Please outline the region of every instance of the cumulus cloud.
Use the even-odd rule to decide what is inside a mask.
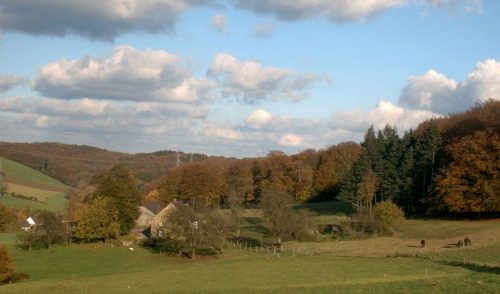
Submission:
[[[22,78],[12,75],[0,75],[0,93],[6,92],[7,91],[11,89],[17,85],[21,84],[23,82]]]
[[[79,60],[65,60],[45,65],[40,71],[34,82],[34,89],[44,96],[66,99],[75,99],[88,97],[100,99],[143,101],[183,102],[188,103],[196,102],[209,97],[213,83],[206,79],[196,79],[192,77],[191,69],[184,65],[180,57],[161,50],[156,51],[148,49],[142,51],[129,46],[125,45],[116,48],[112,56],[108,58],[97,58],[85,57]]]
[[[338,112],[333,115],[330,126],[334,129],[341,129],[359,132],[364,132],[368,127],[372,125],[377,129],[382,129],[387,124],[394,125],[401,130],[404,130],[416,127],[420,122],[433,117],[439,117],[440,115],[427,110],[415,110],[409,109],[396,105],[389,101],[380,101],[375,108],[368,111],[364,111],[360,109]]]
[[[242,0],[234,0],[235,7],[250,10],[256,13],[273,15],[280,19],[289,21],[314,18],[320,17],[325,18],[332,22],[339,23],[363,21],[391,8],[399,6],[407,2],[404,0],[373,0],[369,1],[363,0],[316,0],[312,1],[308,0],[298,0],[294,1],[280,0],[256,0],[252,1]]]
[[[260,128],[264,125],[268,124],[273,118],[272,114],[263,109],[256,109],[258,110],[253,111],[245,120],[246,125],[256,129]]]
[[[280,145],[293,147],[300,146],[302,142],[302,138],[294,134],[285,134],[280,138],[279,143]]]
[[[311,73],[296,73],[288,69],[269,67],[265,67],[258,62],[254,61],[240,61],[230,54],[225,53],[221,53],[216,55],[208,72],[209,76],[216,79],[222,89],[222,95],[226,97],[232,97],[242,100],[247,103],[255,103],[262,100],[285,100],[298,101],[309,97],[307,90],[313,83],[327,80],[327,77]]]
[[[70,34],[77,35],[92,39],[103,40],[111,40],[120,35],[131,32],[147,32],[151,33],[166,32],[172,32],[180,15],[192,6],[207,4],[212,1],[206,0],[112,0],[90,2],[85,0],[74,0],[70,1],[50,0],[41,1],[35,0],[24,0],[8,1],[2,0],[0,4],[0,29],[6,31],[13,31],[36,35],[63,36]]]
[[[477,64],[475,68],[463,82],[457,82],[434,70],[431,70],[421,76],[410,76],[406,85],[401,92],[399,100],[399,104],[403,106],[415,109],[428,110],[439,113],[445,114],[463,111],[477,103],[490,99],[500,100],[500,61],[489,59]]]
[[[221,14],[215,14],[212,19],[211,24],[214,28],[215,28],[220,32],[225,34],[227,22],[227,18],[225,15]]]

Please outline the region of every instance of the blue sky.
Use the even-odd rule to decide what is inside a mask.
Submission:
[[[463,110],[488,98],[500,99],[500,2],[472,0],[400,0],[346,1],[220,0],[108,0],[89,6],[87,1],[25,0],[16,2],[0,0],[0,124],[0,141],[50,141],[91,145],[127,152],[145,152],[166,149],[240,157],[265,155],[268,150],[281,150],[292,154],[309,148],[320,149],[347,140],[359,141],[368,126],[382,127],[388,122],[402,131],[416,126],[423,120]]]

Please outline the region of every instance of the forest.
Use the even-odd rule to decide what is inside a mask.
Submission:
[[[290,156],[278,151],[272,151],[264,158],[233,159],[213,158],[171,169],[166,175],[146,187],[149,191],[145,201],[161,201],[167,203],[175,199],[187,201],[196,206],[224,205],[231,197],[250,205],[257,202],[265,189],[290,193],[299,202],[312,202],[322,200],[341,200],[350,202],[355,210],[370,209],[377,203],[387,200],[393,201],[409,215],[488,216],[500,212],[500,197],[497,193],[500,189],[500,102],[490,100],[465,112],[423,122],[414,130],[407,130],[401,137],[396,126],[387,125],[381,130],[375,130],[373,126],[368,129],[361,144],[350,142],[341,143],[321,151],[308,150]]]

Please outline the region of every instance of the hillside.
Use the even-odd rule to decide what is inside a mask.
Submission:
[[[0,170],[4,175],[3,179],[6,189],[7,195],[0,197],[0,203],[9,207],[18,208],[45,209],[57,211],[63,209],[66,202],[67,202],[66,193],[70,187],[53,178],[14,161],[0,157]]]
[[[164,174],[171,168],[176,166],[177,158],[177,152],[173,151],[162,151],[151,153],[146,153],[130,154],[110,151],[94,147],[81,145],[73,145],[58,143],[16,143],[0,142],[0,156],[16,161],[57,179],[66,184],[74,187],[80,179],[87,179],[95,174],[108,170],[114,165],[118,163],[124,164],[134,175],[141,182],[149,182]],[[207,157],[201,154],[193,154],[180,153],[180,162],[198,161]]]

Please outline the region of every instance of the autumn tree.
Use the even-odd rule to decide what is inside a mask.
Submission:
[[[374,208],[373,212],[373,216],[378,232],[384,234],[392,234],[404,220],[404,214],[402,210],[391,201],[382,201],[377,204]]]
[[[263,211],[267,221],[271,223],[271,233],[278,238],[278,242],[281,244],[285,239],[292,239],[303,240],[309,238],[314,238],[315,233],[316,233],[309,216],[306,212],[296,212],[293,207],[293,199],[289,193],[280,191],[264,190],[259,204]]]
[[[315,200],[331,200],[338,196],[340,192],[342,182],[351,170],[354,163],[360,156],[360,145],[353,142],[346,142],[330,147],[327,151],[320,152],[316,168],[314,174],[313,187]]]
[[[377,192],[379,183],[376,175],[370,168],[367,173],[366,173],[358,187],[356,194],[357,194],[356,201],[356,206],[357,210],[364,208],[368,210],[370,216],[372,213],[372,209],[374,197],[376,192]]]
[[[105,241],[111,238],[117,238],[120,234],[120,222],[119,220],[120,214],[118,210],[111,199],[107,198],[95,198],[91,204],[81,209],[76,215],[77,229],[75,235],[76,237],[84,239],[88,241],[99,240],[103,240]]]
[[[17,221],[16,216],[13,211],[9,208],[1,204],[0,205],[0,233],[11,231],[16,227],[16,223]]]
[[[49,249],[54,244],[60,244],[64,242],[65,238],[65,227],[62,222],[62,218],[51,211],[43,210],[37,214],[36,219],[38,222],[36,229],[40,235],[42,243]]]
[[[97,180],[97,188],[95,192],[95,198],[100,197],[110,199],[119,212],[120,230],[121,234],[126,234],[135,226],[135,222],[139,215],[138,208],[141,202],[140,194],[137,188],[136,183],[124,165],[116,165],[110,170]]]
[[[67,206],[66,214],[69,219],[74,220],[77,214],[80,210],[91,202],[95,195],[96,189],[96,185],[90,183],[86,181],[79,181],[76,187],[69,192],[69,200]]]
[[[451,157],[452,161],[440,174],[437,181],[437,194],[436,203],[440,208],[448,210],[452,212],[467,213],[499,212],[500,210],[500,174],[500,136],[496,133],[491,131],[487,132],[480,131],[473,135],[464,137],[460,140],[447,148],[448,153]]]
[[[9,255],[6,247],[2,245],[0,245],[0,284],[3,284],[9,281],[9,279],[14,272],[14,265]]]
[[[167,237],[182,244],[178,248],[181,250],[188,250],[192,259],[196,259],[196,251],[203,246],[204,238],[204,232],[201,225],[202,221],[199,216],[191,206],[187,205],[179,205],[165,221],[167,229]]]
[[[0,285],[3,284],[11,283],[24,280],[30,277],[28,275],[23,273],[15,272],[15,267],[9,255],[6,247],[0,244]]]

